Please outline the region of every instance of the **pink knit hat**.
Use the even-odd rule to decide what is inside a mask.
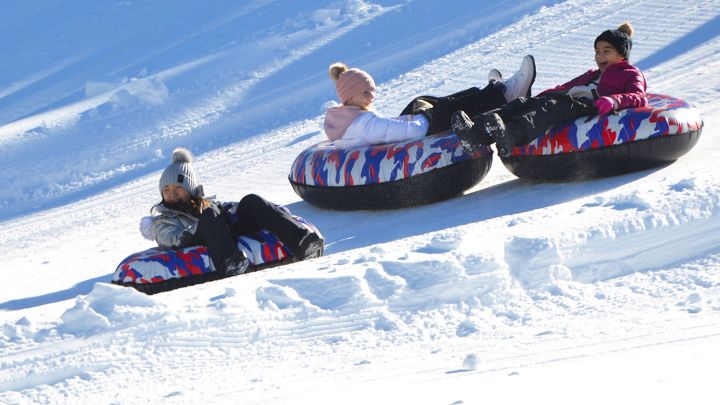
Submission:
[[[331,78],[336,81],[336,91],[339,99],[343,104],[354,96],[367,90],[371,90],[375,88],[375,83],[372,77],[366,72],[360,69],[354,68],[350,69],[345,65],[341,63],[336,63],[331,65],[329,70]]]

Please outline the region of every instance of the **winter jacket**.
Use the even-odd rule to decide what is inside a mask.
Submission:
[[[616,103],[616,110],[619,110],[636,107],[643,107],[647,105],[647,101],[646,92],[647,86],[645,77],[641,71],[627,62],[623,61],[608,66],[605,71],[600,77],[597,87],[598,95],[611,97]],[[551,89],[543,91],[539,96],[550,93],[565,93],[571,88],[575,86],[585,86],[597,79],[600,74],[599,69],[592,69],[566,83]]]
[[[335,141],[341,138],[347,129],[357,117],[366,111],[357,107],[351,106],[339,106],[335,107],[331,107],[327,109],[324,122],[324,131],[326,135],[331,141]]]
[[[144,218],[141,224],[141,230],[144,236],[157,242],[158,246],[164,249],[177,249],[190,246],[196,244],[194,235],[197,229],[198,218],[191,213],[173,209],[158,203],[152,210],[153,216]],[[148,219],[152,222],[148,225],[144,224]],[[210,204],[217,204],[215,201]]]
[[[405,115],[395,118],[384,118],[371,111],[365,111],[349,106],[330,107],[326,112],[325,122],[326,134],[330,140],[342,140],[344,145],[350,145],[357,146],[362,145],[391,143],[409,140],[415,140],[423,138],[427,134],[428,122],[423,115]],[[338,137],[337,128],[346,128]],[[328,132],[328,126],[336,130]],[[348,114],[348,109],[353,112]]]
[[[166,249],[176,249],[199,245],[207,246],[214,260],[224,258],[228,255],[220,252],[234,250],[234,243],[228,243],[225,237],[230,236],[233,242],[239,235],[251,235],[263,229],[272,233],[293,251],[299,248],[301,241],[311,232],[309,228],[291,214],[287,208],[270,202],[255,194],[248,194],[238,202],[222,202],[206,198],[210,205],[196,216],[191,212],[181,211],[159,204],[152,208],[152,216],[145,217],[141,220],[140,229],[145,238],[156,241],[159,247]],[[204,221],[201,229],[198,229],[201,221]],[[221,263],[214,263],[218,268]]]

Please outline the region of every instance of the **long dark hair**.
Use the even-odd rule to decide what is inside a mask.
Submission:
[[[163,200],[151,207],[151,213],[153,213],[155,208],[160,205],[164,206],[168,208],[180,211],[187,212],[197,215],[202,214],[203,211],[211,206],[211,200],[201,197],[193,197],[188,204],[181,203],[179,204],[169,204]]]

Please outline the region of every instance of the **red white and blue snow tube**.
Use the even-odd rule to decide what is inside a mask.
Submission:
[[[222,278],[221,274],[216,271],[205,246],[194,246],[176,250],[167,250],[156,247],[131,255],[123,260],[117,267],[111,282],[120,285],[133,287],[142,292],[149,294],[158,293]],[[243,251],[252,264],[249,271],[254,271],[289,263],[294,261],[291,249],[284,245],[274,234],[264,230],[253,235],[239,237],[237,243],[239,249]],[[309,230],[316,233],[322,240],[322,236],[316,227],[299,217],[294,217]]]
[[[342,210],[375,209],[392,209],[427,204],[456,196],[480,182],[490,169],[493,151],[487,146],[471,155],[463,150],[460,140],[453,132],[429,136],[417,141],[344,148],[333,142],[321,142],[303,151],[292,164],[289,180],[296,193],[307,202],[321,207]]]
[[[664,95],[648,94],[648,107],[626,109],[615,114],[593,117],[589,120],[585,117],[550,128],[544,135],[527,145],[514,148],[510,157],[501,158],[503,163],[513,174],[521,178],[546,181],[563,181],[589,179],[617,175],[647,169],[672,162],[692,149],[698,141],[703,125],[698,112],[682,100]]]

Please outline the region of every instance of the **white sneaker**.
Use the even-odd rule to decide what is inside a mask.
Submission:
[[[526,55],[523,59],[522,63],[518,71],[510,78],[504,81],[506,87],[504,95],[507,102],[511,102],[519,97],[531,97],[531,88],[536,76],[536,71],[534,58],[530,55]]]
[[[502,82],[502,75],[500,71],[496,69],[491,69],[488,74],[488,82],[498,81]]]

